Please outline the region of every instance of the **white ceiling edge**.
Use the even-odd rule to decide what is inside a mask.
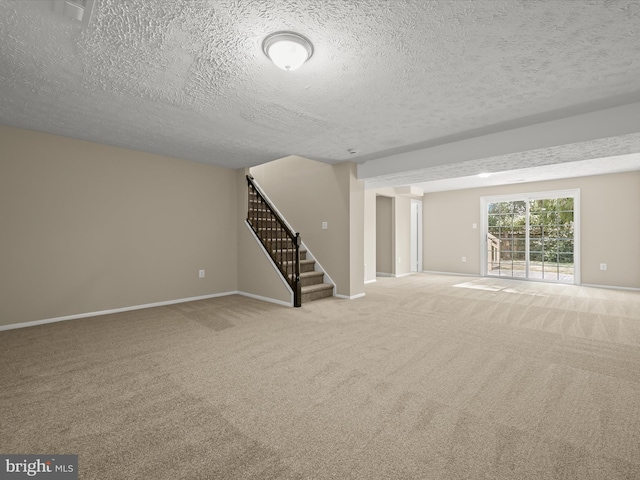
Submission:
[[[477,188],[562,179],[636,171],[640,171],[640,154],[631,154],[550,165],[497,172],[493,173],[488,178],[481,178],[476,175],[444,179],[414,184],[413,186],[421,189],[426,193]]]
[[[426,193],[431,192],[539,181],[633,171],[640,169],[640,134],[602,139],[570,145],[562,145],[557,147],[530,151],[445,165],[437,165],[433,167],[364,179],[365,189],[376,189],[409,185],[415,185]],[[488,178],[479,178],[479,173],[491,173]]]
[[[559,177],[559,175],[578,176],[595,175],[640,169],[636,160],[640,147],[640,134],[631,134],[618,137],[606,138],[585,142],[529,151],[518,152],[511,154],[432,166],[425,168],[364,179],[366,189],[412,185],[420,186],[426,191],[436,187],[440,191],[448,189],[473,188],[478,186],[499,184],[499,179],[503,179],[503,183],[510,181],[528,181],[551,180]],[[490,177],[482,179],[476,175],[484,172],[491,173]],[[505,172],[515,172],[511,177]],[[466,183],[460,179],[468,178]],[[464,183],[469,186],[461,187]]]
[[[481,159],[508,157],[521,152],[540,151],[566,145],[575,145],[600,139],[637,134],[640,123],[640,102],[610,108],[588,113],[503,131],[481,136],[368,161],[358,165],[358,178],[366,180],[375,177],[390,177],[401,172],[410,172],[433,167]],[[601,157],[623,153],[624,152],[602,152]],[[579,159],[596,158],[593,156],[585,156]],[[550,158],[544,163],[555,163]],[[640,152],[640,144],[634,152]],[[480,171],[464,173],[482,173]],[[498,168],[503,171],[509,168]]]
[[[427,192],[440,191],[581,176],[596,175],[626,171],[639,170],[640,135],[637,131],[640,120],[640,102],[625,105],[477,137],[387,157],[358,164],[358,178],[364,180],[366,189],[415,185]],[[480,179],[477,175],[484,172],[491,173],[490,178]]]

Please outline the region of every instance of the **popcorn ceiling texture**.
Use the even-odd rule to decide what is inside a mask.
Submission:
[[[630,134],[621,136],[520,152],[449,164],[440,165],[376,177],[367,178],[365,182],[366,188],[379,188],[411,184],[415,184],[428,192],[520,182],[523,177],[530,181],[565,178],[640,170],[640,134]],[[480,172],[499,172],[499,174],[488,179],[479,179],[475,176]],[[531,169],[525,174],[524,169]]]
[[[635,1],[505,0],[443,1],[245,0],[98,0],[89,27],[55,14],[49,2],[0,0],[0,123],[235,168],[255,165],[293,154],[328,162],[374,158],[379,153],[526,117],[566,109],[625,95],[640,100],[640,3]],[[293,30],[310,38],[316,48],[312,59],[295,73],[278,70],[260,51],[263,37],[277,30]],[[543,162],[553,153],[523,154],[527,161]],[[582,154],[590,144],[571,151]]]

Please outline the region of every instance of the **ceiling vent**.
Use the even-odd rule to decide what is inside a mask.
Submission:
[[[94,4],[96,0],[53,0],[53,8],[55,12],[78,21],[82,23],[86,27],[89,23],[93,10]]]

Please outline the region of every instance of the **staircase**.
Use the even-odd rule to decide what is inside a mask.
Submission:
[[[247,221],[267,251],[280,272],[291,287],[294,293],[294,306],[298,307],[303,303],[327,297],[333,296],[334,284],[324,283],[324,273],[302,244],[299,234],[293,232],[271,204],[264,194],[255,183],[254,179],[248,175],[248,212]]]
[[[299,249],[300,263],[300,272],[299,276],[301,288],[301,302],[303,303],[327,297],[333,296],[333,285],[329,283],[324,283],[324,272],[320,270],[316,270],[316,260],[307,258],[307,251],[304,247]],[[282,256],[281,251],[274,247],[271,251],[273,256]]]

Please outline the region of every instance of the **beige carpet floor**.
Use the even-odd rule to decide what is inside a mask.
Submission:
[[[0,332],[0,453],[78,453],[81,479],[621,479],[640,479],[640,293],[509,280],[420,274],[402,278],[382,278],[366,287],[367,297],[356,300],[323,299],[295,309],[234,296]]]

